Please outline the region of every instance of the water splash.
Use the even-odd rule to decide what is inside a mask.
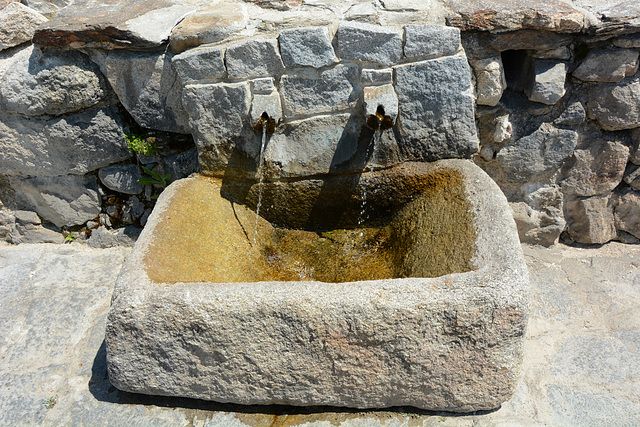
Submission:
[[[259,212],[261,207],[262,201],[262,187],[264,175],[262,170],[264,159],[263,160],[266,142],[267,128],[267,124],[265,120],[262,125],[262,135],[261,146],[259,155],[258,170],[259,177],[258,190],[258,199],[257,203],[255,220],[253,242],[255,246],[257,244],[258,228],[258,224]]]

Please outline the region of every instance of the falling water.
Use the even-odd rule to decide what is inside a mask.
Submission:
[[[260,151],[259,155],[258,172],[259,176],[258,193],[258,199],[257,204],[253,239],[254,245],[257,243],[258,227],[258,219],[262,201],[262,195],[263,173],[262,171],[264,151],[266,143],[267,125],[267,121],[265,120],[262,125],[262,138]]]
[[[364,173],[372,169],[367,167],[367,163],[369,158],[375,156],[375,149],[380,137],[382,131],[378,129],[374,131],[372,143],[370,143],[365,155],[365,164],[362,171],[361,175],[362,179],[360,183],[361,195],[361,201],[359,217],[357,223],[358,227],[362,225],[368,217],[366,214],[366,210],[367,194],[366,185],[368,182],[368,178]],[[362,237],[362,232],[360,234]]]

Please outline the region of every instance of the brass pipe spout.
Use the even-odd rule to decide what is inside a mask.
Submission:
[[[276,121],[265,112],[263,112],[260,117],[258,121],[253,125],[253,129],[257,132],[262,133],[264,129],[267,134],[271,135],[275,132],[276,128]]]

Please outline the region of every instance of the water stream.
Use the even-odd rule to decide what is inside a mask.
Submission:
[[[365,155],[365,163],[362,170],[361,180],[360,184],[361,198],[361,202],[359,215],[357,223],[358,227],[364,224],[364,222],[368,219],[368,215],[366,215],[367,191],[366,186],[368,182],[368,178],[365,172],[370,171],[372,167],[368,167],[369,158],[375,156],[375,149],[378,142],[380,138],[382,130],[378,129],[374,131],[372,143],[370,143]]]
[[[258,199],[257,203],[255,220],[253,241],[254,245],[257,243],[258,229],[258,224],[259,212],[261,207],[262,201],[262,195],[263,173],[262,169],[264,158],[263,160],[266,142],[267,126],[267,121],[265,120],[262,126],[262,135],[261,146],[259,155],[258,170],[259,177],[258,190]]]

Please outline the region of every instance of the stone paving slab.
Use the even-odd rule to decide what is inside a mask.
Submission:
[[[640,324],[640,246],[613,242],[598,248],[582,248],[560,245],[550,248],[523,245],[531,277],[532,311],[525,346],[524,370],[515,396],[498,410],[490,413],[460,415],[431,413],[408,408],[379,411],[353,411],[334,408],[307,408],[225,405],[202,401],[137,395],[116,390],[108,383],[103,339],[106,315],[115,278],[130,248],[92,249],[80,244],[62,245],[45,244],[12,246],[0,246],[0,385],[0,425],[17,425],[256,426],[523,426],[533,425],[628,426],[640,425]]]

